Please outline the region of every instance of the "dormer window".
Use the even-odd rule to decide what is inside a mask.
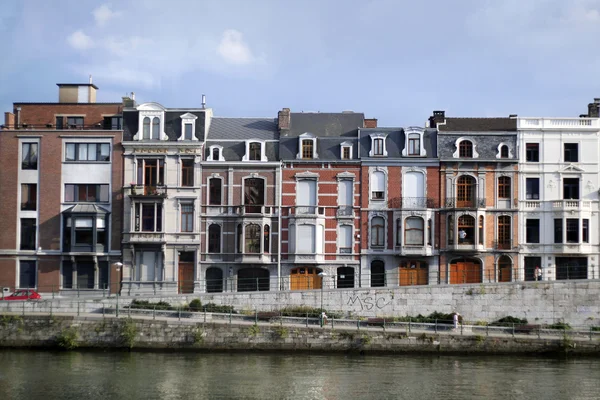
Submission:
[[[347,160],[352,159],[352,144],[349,142],[344,142],[340,145],[341,147],[341,153],[340,155],[342,160]]]
[[[387,157],[386,140],[387,134],[376,133],[378,134],[372,134],[371,137],[372,142],[371,145],[371,150],[369,153],[369,157]]]
[[[426,152],[424,148],[424,140],[423,142],[424,129],[419,127],[410,127],[405,129],[405,141],[404,148],[401,154],[406,157],[426,157]]]
[[[197,116],[190,113],[186,113],[180,116],[181,120],[181,135],[179,136],[179,140],[194,141],[198,140],[195,135],[195,127]]]
[[[224,156],[223,158],[222,152],[223,148],[221,146],[217,145],[212,145],[214,146],[210,146],[209,153],[207,159],[207,161],[225,161]]]
[[[296,157],[298,159],[318,159],[316,138],[312,134],[308,133],[305,133],[299,136],[299,152]]]
[[[420,135],[416,134],[410,134],[408,140],[409,147],[408,154],[408,155],[413,156],[419,155],[420,151]]]
[[[156,103],[146,103],[139,106],[137,109],[139,113],[139,121],[138,132],[133,140],[162,140],[167,137],[164,132],[164,114],[165,108]]]
[[[241,161],[268,161],[265,152],[265,145],[264,141],[252,140],[248,140],[246,143],[246,152]]]
[[[462,158],[472,158],[473,156],[473,143],[467,140],[465,140],[460,143],[459,148],[459,157]]]
[[[504,145],[502,145],[500,151],[500,157],[503,158],[507,158],[509,157],[509,153],[508,146]]]

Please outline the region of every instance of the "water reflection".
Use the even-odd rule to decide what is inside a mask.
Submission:
[[[28,400],[33,399],[179,399],[183,398],[212,399],[216,398],[241,399],[291,398],[304,399],[370,399],[374,398],[417,399],[437,398],[452,399],[597,399],[600,388],[600,359],[557,360],[541,358],[517,357],[394,356],[294,355],[263,354],[129,353],[2,351],[0,355],[0,399]]]

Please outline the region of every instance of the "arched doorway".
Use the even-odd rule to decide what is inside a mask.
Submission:
[[[245,268],[238,271],[238,292],[253,291],[269,291],[270,272],[266,269],[258,268]]]
[[[215,293],[223,291],[223,271],[219,268],[215,267],[211,267],[206,270],[206,291],[209,293]]]
[[[311,267],[299,267],[291,270],[290,273],[290,290],[300,290],[321,289],[322,285],[322,277],[317,274],[322,273],[322,269]]]
[[[428,285],[428,265],[425,261],[411,260],[400,263],[399,278],[399,282],[400,286],[419,285]]]
[[[497,263],[498,267],[498,282],[512,282],[512,261],[508,256],[504,255],[499,258]]]
[[[350,267],[339,267],[337,270],[337,288],[354,288],[354,268]]]
[[[462,258],[453,260],[450,265],[450,284],[477,283],[481,283],[482,281],[481,263],[478,259]]]
[[[384,287],[386,284],[385,265],[383,261],[379,260],[374,260],[371,264],[371,287]]]

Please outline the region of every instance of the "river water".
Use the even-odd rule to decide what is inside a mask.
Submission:
[[[64,352],[51,352],[12,350],[0,350],[0,400],[71,399],[83,400],[106,399],[366,399],[594,399],[600,398],[600,360],[587,358],[561,359],[508,356],[431,356],[403,355],[385,356],[281,354],[178,353]]]

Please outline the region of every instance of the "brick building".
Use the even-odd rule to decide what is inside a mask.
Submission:
[[[24,102],[14,103],[13,112],[5,112],[5,122],[0,133],[0,157],[3,167],[0,171],[0,247],[0,286],[10,288],[36,288],[39,292],[67,294],[75,290],[100,293],[118,290],[118,267],[113,264],[121,259],[122,153],[121,103],[96,103],[96,92],[99,87],[90,84],[59,84],[59,101],[55,103]]]

